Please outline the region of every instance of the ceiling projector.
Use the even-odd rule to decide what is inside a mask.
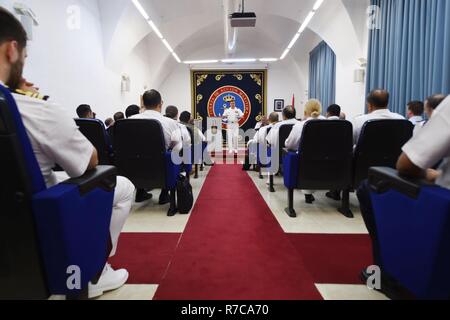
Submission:
[[[255,13],[251,12],[237,12],[239,13],[235,13],[231,14],[230,18],[231,22],[231,26],[235,28],[250,27],[255,27],[257,18]]]

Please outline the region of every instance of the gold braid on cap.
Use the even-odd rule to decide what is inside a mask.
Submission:
[[[226,102],[234,102],[236,101],[235,97],[231,95],[228,95],[226,96],[222,99]]]

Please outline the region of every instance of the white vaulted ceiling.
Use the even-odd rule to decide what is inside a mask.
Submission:
[[[241,0],[138,0],[181,60],[223,59],[229,58],[225,43],[224,2],[229,1],[237,10]],[[149,63],[153,66],[150,85],[158,86],[178,64],[130,0],[98,0],[102,21],[104,40],[105,61],[110,68],[119,72],[127,57],[137,48],[147,47]],[[339,62],[352,63],[365,55],[363,51],[365,38],[363,32],[365,10],[368,0],[326,0],[285,60],[295,64],[291,68],[306,68],[309,50],[321,40],[325,40],[335,51]],[[256,28],[239,28],[236,49],[232,56],[236,58],[263,58],[270,57],[279,58],[316,2],[316,0],[245,0],[245,11],[255,11],[258,17]]]

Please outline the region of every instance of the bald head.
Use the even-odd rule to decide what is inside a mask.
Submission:
[[[390,96],[388,91],[380,89],[378,89],[370,92],[367,98],[367,101],[369,113],[378,110],[382,109],[386,109],[388,108]]]
[[[279,122],[279,114],[275,112],[274,112],[269,115],[269,123],[272,124]]]

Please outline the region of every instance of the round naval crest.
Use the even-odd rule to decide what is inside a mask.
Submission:
[[[243,116],[239,122],[239,126],[242,127],[248,120],[251,114],[251,104],[250,100],[248,96],[244,91],[237,87],[233,86],[225,86],[216,90],[211,96],[208,102],[208,117],[220,117],[224,114],[226,110],[230,108],[232,104],[235,104],[237,108],[243,112]],[[224,129],[226,126],[224,123]]]

